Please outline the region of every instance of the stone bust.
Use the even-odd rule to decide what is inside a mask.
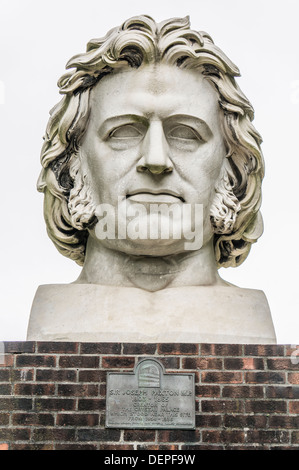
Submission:
[[[200,342],[275,343],[275,333],[267,301],[263,291],[239,288],[226,282],[218,275],[218,268],[240,265],[246,258],[252,245],[262,234],[263,224],[260,212],[261,190],[264,168],[260,136],[252,124],[254,110],[234,80],[240,71],[215,44],[207,33],[190,30],[189,17],[170,19],[158,24],[148,16],[138,16],[109,31],[104,38],[89,41],[86,52],[73,57],[67,64],[69,71],[57,82],[63,99],[51,110],[41,155],[42,169],[37,188],[44,193],[44,212],[48,235],[60,252],[83,267],[79,277],[73,284],[40,286],[37,291],[30,316],[27,339],[42,340],[122,341],[135,342]]]

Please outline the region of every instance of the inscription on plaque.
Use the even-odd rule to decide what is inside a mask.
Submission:
[[[195,408],[194,373],[166,373],[162,364],[157,359],[143,359],[136,366],[133,373],[107,372],[106,418],[106,427],[115,428],[130,428],[195,429]]]

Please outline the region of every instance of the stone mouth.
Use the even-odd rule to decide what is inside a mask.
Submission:
[[[143,200],[147,201],[154,200],[152,201],[159,200],[164,200],[167,202],[177,202],[179,201],[183,203],[185,202],[184,198],[179,194],[171,190],[154,190],[140,189],[131,192],[126,195],[126,199],[136,200]]]

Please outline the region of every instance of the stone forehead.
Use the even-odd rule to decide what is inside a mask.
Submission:
[[[129,110],[132,106],[141,111],[149,112],[150,107],[153,113],[170,113],[197,114],[200,106],[202,114],[218,121],[218,114],[220,109],[218,105],[219,97],[215,89],[198,70],[183,70],[170,65],[160,64],[156,65],[145,65],[136,70],[129,69],[110,74],[103,78],[93,89],[91,95],[91,108],[95,109],[102,104],[100,111],[102,116],[110,116],[121,114],[124,107]]]
[[[172,86],[185,81],[194,82],[194,84],[202,84],[206,82],[202,74],[202,68],[192,69],[181,69],[174,65],[157,63],[159,64],[147,64],[143,65],[137,69],[127,68],[113,71],[112,73],[105,76],[98,84],[95,88],[99,88],[103,83],[107,83],[115,78],[122,76],[126,80],[126,76],[129,74],[131,85],[140,84],[147,88],[148,91],[154,94],[159,95],[166,93]],[[140,78],[142,74],[142,79]]]

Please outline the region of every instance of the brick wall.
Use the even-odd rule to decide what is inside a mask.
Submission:
[[[254,449],[299,449],[299,348],[288,345],[180,344],[142,344],[51,342],[2,342],[3,355],[0,348],[0,450],[51,450],[70,449],[111,450],[137,450]],[[196,381],[196,430],[133,430],[105,429],[105,395],[106,375],[108,371],[132,371],[138,360],[146,357],[156,358],[163,364],[167,372],[194,372]]]

